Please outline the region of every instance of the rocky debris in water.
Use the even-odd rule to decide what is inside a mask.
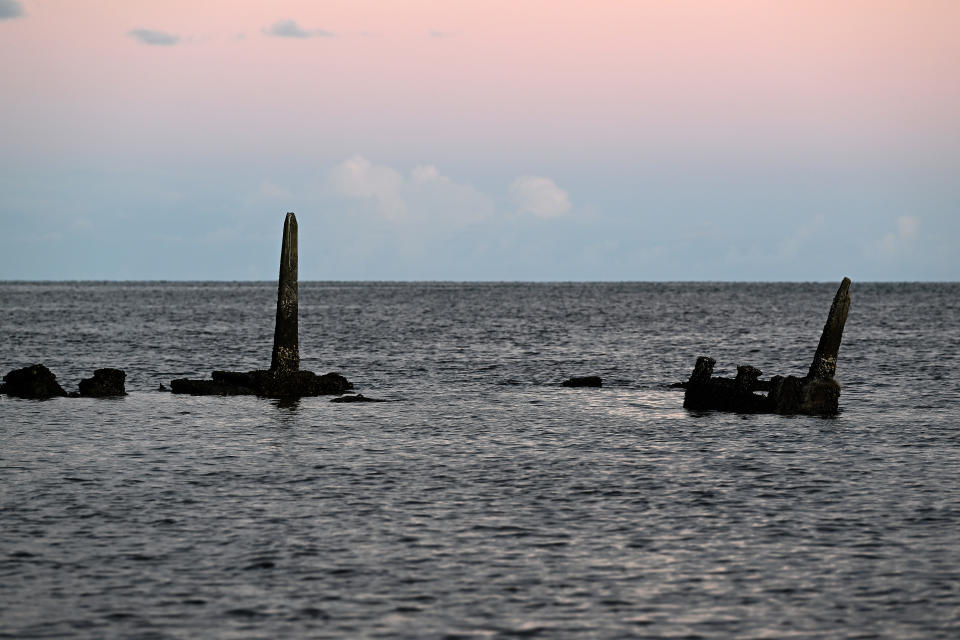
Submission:
[[[211,380],[174,379],[170,384],[170,391],[176,394],[205,395],[255,395],[264,397],[281,398],[327,395],[339,395],[353,388],[352,383],[338,373],[330,373],[319,375],[306,370],[277,374],[269,370],[257,370],[249,372],[213,371]]]
[[[697,359],[694,370],[687,384],[684,402],[684,407],[692,409],[708,409],[749,413],[759,413],[765,410],[766,397],[754,394],[754,385],[762,371],[750,366],[737,367],[738,373],[735,379],[711,377],[716,361],[712,358],[702,356]]]
[[[687,383],[683,406],[692,409],[728,411],[746,413],[761,413],[829,415],[838,413],[840,386],[834,378],[841,339],[850,306],[850,278],[844,278],[833,300],[810,370],[806,377],[786,376],[775,376],[768,381],[759,380],[762,371],[750,366],[738,366],[736,379],[712,377],[715,359],[704,356],[699,357]]]
[[[113,368],[102,368],[94,371],[93,377],[81,380],[79,384],[79,395],[82,397],[101,397],[122,396],[127,395],[125,389],[125,371]]]
[[[355,395],[346,395],[336,398],[331,399],[330,402],[339,403],[373,402],[384,402],[387,400],[367,397],[362,394],[357,394]]]
[[[567,387],[602,387],[602,378],[599,376],[582,376],[578,377],[572,377],[562,382],[562,386]]]
[[[46,399],[54,397],[67,397],[67,393],[56,380],[56,376],[42,364],[35,364],[20,369],[12,370],[3,377],[4,382],[0,387],[0,392],[15,397],[30,399]]]
[[[197,395],[255,395],[274,398],[292,398],[323,395],[339,395],[352,388],[352,384],[337,372],[320,375],[299,368],[300,362],[298,338],[298,276],[297,223],[294,213],[286,213],[283,230],[278,285],[277,306],[273,346],[270,369],[246,372],[214,371],[211,380],[176,379],[171,381],[170,389],[173,393]]]

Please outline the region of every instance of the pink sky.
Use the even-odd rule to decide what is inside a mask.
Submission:
[[[185,2],[25,2],[26,18],[0,24],[0,54],[8,62],[2,72],[8,141],[31,153],[93,147],[147,153],[186,147],[208,154],[212,145],[236,152],[304,152],[321,144],[347,153],[368,145],[456,145],[541,146],[560,152],[569,144],[597,152],[632,146],[715,148],[786,145],[823,151],[925,149],[957,134],[960,109],[960,3],[949,1],[774,2],[754,0],[643,2],[488,1],[484,2]],[[306,30],[323,29],[336,36],[306,39],[266,37],[261,30],[288,18]],[[127,35],[135,28],[162,31],[182,38],[177,47],[146,46]]]

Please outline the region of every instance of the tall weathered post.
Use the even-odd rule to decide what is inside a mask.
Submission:
[[[808,377],[815,379],[831,379],[835,376],[837,360],[843,332],[851,302],[849,291],[851,281],[846,276],[842,281],[831,306],[813,361],[809,370]]]
[[[319,376],[311,371],[300,369],[298,333],[298,268],[297,223],[294,213],[288,212],[284,222],[279,273],[277,307],[273,350],[270,369],[241,372],[217,370],[212,373],[212,380],[175,379],[171,381],[170,390],[174,393],[198,395],[253,395],[276,398],[295,398],[328,394],[339,395],[353,388],[352,384],[340,374],[332,372]]]
[[[298,322],[298,264],[297,241],[297,222],[294,213],[288,212],[284,221],[280,262],[275,333],[271,364],[271,373],[282,375],[299,371]]]

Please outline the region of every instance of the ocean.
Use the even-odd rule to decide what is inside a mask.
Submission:
[[[318,373],[341,372],[365,395],[388,402],[337,404],[324,397],[285,401],[245,397],[190,397],[158,390],[176,377],[208,378],[212,369],[246,370],[269,367],[277,283],[0,282],[0,373],[42,361],[69,392],[100,366],[126,370],[128,396],[116,399],[62,398],[39,402],[0,395],[0,638],[957,638],[960,622],[960,284],[855,282],[836,376],[843,388],[837,417],[746,415],[688,411],[671,383],[687,379],[699,354],[717,358],[716,374],[733,376],[737,364],[752,364],[769,375],[806,373],[840,277],[829,283],[300,283],[300,366]],[[578,375],[602,375],[603,388],[564,388],[560,381]]]

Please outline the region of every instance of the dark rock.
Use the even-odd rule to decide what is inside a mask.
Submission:
[[[255,395],[255,391],[249,388],[232,385],[212,380],[173,379],[170,383],[170,391],[175,394],[204,395]]]
[[[820,378],[808,377],[800,378],[792,376],[776,376],[771,381],[771,387],[768,397],[769,405],[772,412],[783,414],[789,414],[828,415],[837,413],[840,390],[840,386],[833,378]]]
[[[366,397],[362,394],[358,394],[354,395],[347,395],[332,399],[330,402],[339,403],[371,402],[384,402],[386,400]]]
[[[598,376],[582,376],[580,377],[572,377],[562,382],[562,386],[567,387],[602,387],[602,378]]]
[[[214,371],[211,380],[200,380],[178,379],[170,381],[170,390],[176,394],[205,395],[254,395],[273,398],[287,398],[326,395],[339,395],[353,388],[352,384],[340,374],[334,373],[319,375],[305,370],[278,374],[269,370],[259,370],[248,372]]]
[[[696,385],[705,383],[709,383],[716,362],[715,359],[705,356],[700,356],[697,360],[693,371],[688,381],[669,384],[669,388],[681,388],[686,389],[691,385]]]
[[[737,367],[737,375],[734,381],[734,385],[736,393],[752,393],[755,388],[762,371],[752,366],[745,365]]]
[[[715,359],[705,356],[700,356],[697,360],[693,371],[687,384],[708,383],[711,379],[712,374],[716,363]]]
[[[261,374],[266,373],[260,370],[248,372],[213,371],[211,375],[212,379],[218,383],[225,385],[247,390],[247,394],[255,394],[258,387]]]
[[[330,373],[318,375],[310,371],[302,370],[282,375],[271,371],[259,372],[258,380],[257,395],[268,397],[281,398],[341,394],[354,387],[342,374]]]
[[[715,363],[714,359],[701,356],[687,384],[683,406],[692,409],[733,411],[747,413],[757,413],[766,411],[766,398],[753,393],[756,380],[761,372],[757,368],[746,366],[738,367],[738,376],[734,379],[715,377],[710,377]]]
[[[83,397],[98,397],[121,396],[126,395],[125,388],[125,371],[113,368],[96,369],[92,378],[84,379],[79,383],[79,395]]]
[[[699,357],[687,383],[683,406],[692,409],[729,411],[747,413],[762,413],[829,415],[837,413],[840,391],[840,386],[834,379],[839,348],[850,305],[850,279],[844,278],[834,298],[809,372],[806,377],[776,376],[768,381],[758,380],[762,372],[752,366],[738,366],[736,379],[712,377],[715,360],[704,356]]]
[[[30,399],[45,399],[53,397],[64,397],[68,395],[56,380],[56,376],[42,364],[36,364],[27,367],[11,371],[3,377],[4,382],[0,387],[0,392],[11,396]]]

